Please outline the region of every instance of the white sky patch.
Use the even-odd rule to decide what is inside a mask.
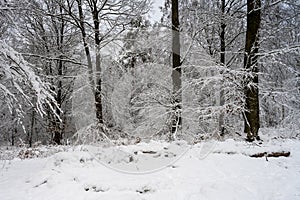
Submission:
[[[152,10],[149,15],[150,15],[151,19],[151,21],[156,22],[156,21],[160,21],[161,17],[162,17],[162,13],[159,8],[160,7],[164,5],[165,0],[153,0]]]

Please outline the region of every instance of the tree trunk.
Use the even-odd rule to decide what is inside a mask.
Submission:
[[[15,138],[17,134],[17,128],[15,124],[14,127],[11,137],[11,145],[14,146],[15,144]]]
[[[222,14],[221,19],[221,23],[220,42],[220,62],[223,67],[226,67],[225,58],[226,45],[225,42],[225,30],[226,26],[224,17],[225,11],[225,0],[221,0],[221,14]],[[222,136],[224,133],[224,114],[221,110],[219,118],[219,131]],[[223,106],[225,102],[224,95],[224,91],[222,83],[221,82],[220,95],[220,107],[222,107]],[[220,73],[223,73],[223,69],[222,72]]]
[[[246,104],[245,120],[244,131],[247,135],[247,140],[252,141],[255,139],[259,139],[258,135],[258,131],[260,127],[259,116],[259,103],[258,76],[257,55],[259,46],[258,48],[259,31],[261,19],[261,0],[247,0],[247,19],[246,42],[245,47],[244,66],[249,75],[246,76],[244,92],[245,92]]]
[[[96,116],[98,120],[99,123],[103,123],[102,108],[101,87],[101,75],[100,54],[100,32],[99,13],[97,9],[97,1],[91,1],[90,7],[91,7],[93,17],[95,34],[94,36],[96,48],[96,70],[95,77],[96,75],[96,79],[94,82],[93,75],[93,68],[91,56],[87,41],[86,40],[87,35],[85,29],[84,15],[83,13],[82,2],[81,0],[77,0],[79,17],[80,31],[81,29],[82,39],[83,43],[87,60],[88,64],[89,78],[89,82],[91,86],[94,93],[95,98]]]
[[[15,138],[17,135],[17,115],[15,109],[13,109],[12,112],[13,128],[12,127],[11,138],[11,145],[14,146],[15,144]]]
[[[58,92],[57,90],[56,100],[59,107],[56,110],[57,115],[60,116],[61,116],[61,112],[59,108],[60,108],[61,108],[62,102],[62,83],[61,79],[63,74],[63,69],[62,71],[63,66],[63,62],[64,61],[60,60],[58,62],[58,76],[59,78],[57,88]],[[57,116],[54,116],[54,135],[53,140],[56,144],[60,145],[61,144],[62,134],[62,128],[60,118],[59,120]]]
[[[29,145],[29,147],[32,147],[33,137],[34,133],[36,129],[35,128],[35,109],[36,108],[32,107],[31,123],[31,128],[29,133],[28,131],[28,138],[27,138]]]
[[[79,21],[82,38],[83,43],[86,56],[88,64],[89,82],[93,88],[94,86],[94,82],[92,76],[93,78],[93,69],[91,56],[88,44],[86,40],[87,36],[85,28],[84,18],[82,4],[81,0],[77,0],[78,6],[79,17]]]
[[[101,87],[102,83],[101,76],[101,70],[100,43],[101,42],[100,37],[100,29],[99,16],[99,12],[97,9],[97,1],[94,1],[92,10],[94,25],[94,29],[95,33],[94,36],[96,48],[96,74],[95,72],[96,79],[95,96],[96,112],[96,116],[98,120],[99,123],[103,124],[102,105],[102,100],[101,93],[102,89]]]
[[[179,17],[178,4],[178,0],[172,0],[172,62],[173,68],[172,73],[173,91],[173,95],[174,99],[173,100],[174,105],[173,110],[175,114],[172,118],[172,129],[171,129],[173,136],[173,140],[176,133],[181,126],[182,125],[181,114],[182,104],[181,106],[182,101],[181,94],[181,85],[182,87],[181,78],[181,73],[180,46]]]
[[[62,94],[62,82],[63,70],[64,64],[62,60],[58,60],[57,62],[58,76],[57,91],[56,100],[59,107],[56,110],[57,115],[61,117],[61,110],[63,101]],[[64,31],[65,25],[62,17],[60,17],[59,23],[60,22],[59,26],[56,26],[57,42],[58,49],[61,54],[63,54],[64,33]],[[56,144],[60,145],[61,143],[63,133],[62,122],[57,118],[59,117],[55,116],[54,132],[54,136],[53,140]],[[64,14],[63,13],[61,5],[60,8],[60,15]],[[61,55],[60,58],[62,58]]]

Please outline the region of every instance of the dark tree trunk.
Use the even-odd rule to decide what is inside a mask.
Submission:
[[[32,147],[33,137],[34,133],[36,129],[35,128],[35,109],[33,106],[32,110],[31,123],[31,130],[32,131],[28,132],[28,140],[27,138],[29,145],[29,147]]]
[[[79,17],[79,25],[81,32],[86,56],[88,64],[89,77],[89,81],[93,89],[94,94],[95,98],[96,116],[97,118],[99,123],[103,123],[102,107],[101,88],[102,81],[101,80],[101,75],[100,54],[100,29],[99,12],[97,6],[97,1],[93,0],[88,2],[93,15],[94,29],[95,33],[94,36],[96,48],[96,71],[95,75],[96,77],[96,81],[94,81],[93,76],[93,68],[91,56],[90,52],[86,38],[87,38],[85,27],[84,17],[82,5],[82,1],[81,0],[77,0]],[[105,3],[107,2],[106,0]]]
[[[57,103],[59,107],[59,108],[56,109],[56,112],[58,116],[61,116],[61,111],[60,111],[62,103],[62,83],[61,79],[63,74],[63,69],[62,71],[63,65],[63,63],[60,59],[58,62],[58,76],[59,78],[57,88],[58,88],[56,98]],[[62,128],[60,119],[56,116],[54,116],[54,135],[53,140],[56,144],[60,145],[61,144],[62,136]]]
[[[257,59],[258,47],[259,31],[261,19],[261,0],[247,0],[247,21],[246,40],[245,49],[244,66],[247,72],[251,73],[245,77],[245,86],[244,90],[246,99],[246,107],[244,131],[247,135],[247,140],[252,141],[255,139],[259,139],[258,135],[258,131],[260,127],[259,116],[259,101],[258,78],[258,72]]]
[[[62,81],[63,73],[64,63],[62,60],[58,60],[57,63],[58,76],[57,91],[56,100],[59,107],[56,110],[57,115],[61,117],[61,110],[63,101],[62,92]],[[63,53],[64,35],[65,23],[62,17],[61,16],[59,22],[60,23],[56,26],[57,42],[58,50],[62,55]],[[54,132],[54,136],[53,140],[56,144],[60,145],[61,143],[63,132],[62,122],[60,120],[56,115],[55,117]],[[63,12],[62,7],[60,7],[60,15],[62,16]],[[56,24],[55,21],[54,24]],[[62,57],[63,56],[59,57],[62,58]]]
[[[82,2],[81,0],[77,0],[79,16],[79,24],[78,26],[80,27],[82,38],[83,43],[86,56],[88,64],[89,80],[90,84],[93,86],[94,86],[94,82],[92,77],[93,73],[93,69],[91,56],[89,48],[87,41],[87,36],[85,28],[84,16],[83,13]]]
[[[172,72],[173,90],[174,99],[173,100],[174,105],[173,109],[175,114],[172,118],[172,128],[171,130],[173,134],[175,134],[182,124],[181,115],[181,111],[182,107],[181,102],[182,101],[181,94],[181,85],[182,87],[181,78],[181,72],[180,43],[179,17],[178,4],[178,0],[172,0],[172,62],[173,68]]]
[[[11,136],[11,145],[14,146],[15,144],[15,138],[17,134],[17,128],[15,124],[15,126]]]
[[[100,29],[99,16],[99,12],[97,6],[97,1],[93,1],[93,3],[91,6],[93,17],[94,25],[94,29],[95,33],[94,33],[96,49],[96,75],[95,96],[96,112],[96,116],[98,120],[99,123],[103,124],[102,105],[102,100],[101,93],[102,89],[101,87],[102,83],[101,76],[101,71],[100,44],[101,40],[100,39]]]
[[[17,129],[18,128],[14,127],[11,135],[11,145],[14,146],[15,144],[15,135],[17,135]],[[14,126],[15,126],[15,125],[14,124]]]
[[[17,135],[17,122],[16,118],[17,120],[17,115],[15,109],[13,109],[12,113],[13,127],[12,127],[10,139],[11,139],[11,145],[14,146],[15,144],[15,138]]]
[[[221,14],[222,14],[221,18],[221,22],[220,41],[220,62],[223,67],[226,67],[225,58],[226,45],[225,40],[225,30],[226,26],[225,21],[225,9],[226,3],[225,5],[225,0],[221,0]],[[224,116],[223,112],[221,112],[219,118],[219,131],[222,136],[224,133]],[[224,97],[224,90],[222,85],[221,83],[220,94],[220,106],[223,106],[225,102]]]

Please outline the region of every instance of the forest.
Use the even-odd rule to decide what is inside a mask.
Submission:
[[[73,144],[82,140],[115,139],[127,137],[136,138],[173,140],[178,139],[197,140],[221,137],[243,137],[250,141],[259,139],[259,129],[286,129],[295,137],[299,136],[299,99],[300,76],[299,51],[299,4],[298,0],[240,1],[233,0],[203,1],[190,0],[182,2],[166,0],[159,8],[161,18],[158,22],[153,20],[152,2],[148,0],[127,1],[77,0],[38,0],[14,1],[2,0],[0,5],[1,13],[0,39],[1,45],[0,91],[1,143],[15,145],[21,141],[31,146],[36,142],[47,144]]]

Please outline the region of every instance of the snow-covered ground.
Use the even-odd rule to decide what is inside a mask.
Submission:
[[[27,200],[31,199],[42,200],[82,200],[86,199],[91,200],[175,200],[248,200],[300,200],[300,140],[281,140],[277,139],[259,144],[252,144],[241,141],[227,140],[223,142],[204,142],[191,146],[183,142],[175,142],[171,143],[161,142],[140,143],[133,145],[101,148],[89,147],[71,147],[64,151],[45,158],[1,160],[0,183],[0,200]],[[260,152],[272,152],[275,151],[290,151],[292,155],[288,157],[272,158],[252,158],[248,156]]]

